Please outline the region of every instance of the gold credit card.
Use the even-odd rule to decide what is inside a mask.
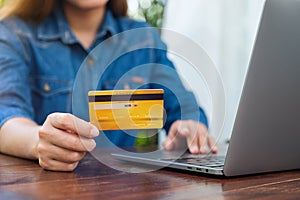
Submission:
[[[91,91],[88,93],[89,99],[89,111],[90,119],[91,123],[98,127],[99,130],[115,130],[138,129],[158,129],[163,127],[163,112],[164,108],[163,106],[164,102],[163,97],[165,92],[161,89],[139,89],[137,90],[113,90]]]

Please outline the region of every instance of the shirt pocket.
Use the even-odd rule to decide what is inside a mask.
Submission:
[[[146,78],[138,76],[133,76],[133,77],[120,80],[107,80],[103,82],[103,85],[102,89],[107,90],[120,90],[139,89],[149,89],[149,82]]]
[[[38,96],[40,96],[44,98],[50,98],[57,95],[66,94],[70,94],[72,91],[72,87],[73,83],[70,81],[60,80],[55,78],[43,77],[36,77],[30,79],[30,83],[33,94],[34,93]]]
[[[61,112],[68,113],[72,112],[72,81],[66,81],[53,78],[43,77],[35,77],[30,79],[30,83],[32,95],[32,104],[34,109],[35,115],[35,119],[38,124],[42,124],[49,114],[56,112]]]

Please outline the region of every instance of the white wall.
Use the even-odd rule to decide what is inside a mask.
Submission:
[[[185,35],[192,39],[202,47],[207,53],[215,64],[221,75],[224,85],[226,96],[226,115],[223,132],[221,133],[211,133],[217,137],[221,135],[220,139],[225,140],[229,138],[231,132],[236,111],[245,75],[250,58],[263,6],[263,0],[168,0],[165,15],[164,28],[170,29]],[[212,111],[213,107],[210,94],[203,80],[193,78],[191,86],[197,95],[199,102],[207,112],[210,119],[212,118]],[[170,56],[174,61],[179,72],[185,77],[193,77],[194,75],[187,63],[175,56]],[[214,130],[213,128],[214,124],[210,124],[210,130]],[[163,33],[163,37],[169,37]]]

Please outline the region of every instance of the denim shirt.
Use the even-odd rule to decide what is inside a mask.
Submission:
[[[2,21],[0,27],[0,127],[8,120],[15,117],[25,117],[33,120],[41,125],[50,113],[57,112],[71,113],[89,122],[87,94],[88,90],[134,89],[141,88],[161,88],[165,90],[164,99],[164,105],[166,114],[164,128],[168,131],[171,125],[175,120],[186,119],[198,120],[207,125],[207,120],[203,110],[199,107],[193,94],[185,89],[172,63],[167,57],[166,45],[162,42],[156,30],[148,27],[146,23],[135,21],[124,17],[115,18],[109,10],[106,11],[105,18],[90,49],[85,49],[76,38],[69,27],[62,9],[58,8],[42,22],[38,24],[21,20],[16,17],[11,17]],[[134,135],[119,131],[105,131],[104,133],[113,144],[120,146],[132,146],[135,139]],[[129,34],[121,35],[130,30],[138,30]]]

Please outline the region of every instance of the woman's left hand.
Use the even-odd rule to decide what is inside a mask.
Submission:
[[[178,120],[173,123],[170,129],[166,139],[163,143],[163,147],[167,150],[184,149],[189,149],[190,152],[194,154],[202,153],[205,154],[210,152],[215,153],[217,152],[217,148],[215,140],[212,136],[208,134],[208,131],[205,125],[199,122],[191,120]]]

